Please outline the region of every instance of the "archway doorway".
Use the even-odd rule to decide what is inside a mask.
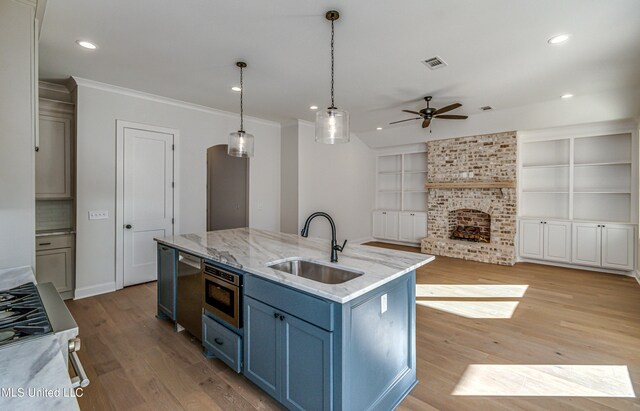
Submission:
[[[238,158],[227,155],[227,145],[217,145],[207,148],[207,231],[219,230],[244,227],[248,227],[249,175],[249,160],[245,158]]]

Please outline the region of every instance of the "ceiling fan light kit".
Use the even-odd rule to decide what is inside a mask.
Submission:
[[[246,62],[237,62],[236,66],[240,68],[240,129],[236,132],[230,133],[228,140],[227,154],[236,157],[252,157],[254,154],[254,135],[245,132],[243,128],[243,95],[244,91],[243,78],[243,69],[247,67]]]
[[[334,101],[334,23],[339,17],[339,13],[334,10],[329,10],[324,17],[331,22],[331,106],[324,110],[319,110],[316,114],[315,137],[315,141],[327,144],[346,143],[350,141],[349,118],[349,112],[336,108]]]
[[[405,110],[401,111],[419,116],[413,118],[391,122],[390,124],[394,124],[409,121],[422,119],[422,128],[426,128],[430,126],[432,119],[439,119],[462,120],[469,117],[465,115],[457,115],[443,114],[462,106],[462,104],[458,103],[451,104],[439,109],[429,107],[432,96],[428,96],[424,98],[427,103],[427,107],[419,111]]]

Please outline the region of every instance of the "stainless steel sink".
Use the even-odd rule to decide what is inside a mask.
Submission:
[[[358,277],[365,273],[333,265],[326,264],[301,258],[292,258],[290,259],[275,261],[267,264],[267,266],[273,269],[326,284],[340,284]]]

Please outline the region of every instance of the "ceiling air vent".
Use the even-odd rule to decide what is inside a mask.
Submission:
[[[447,66],[447,64],[441,57],[437,56],[430,58],[423,61],[423,62],[429,69],[433,70]]]
[[[480,110],[485,111],[491,110],[493,109],[492,107],[487,105],[487,106],[480,107]]]

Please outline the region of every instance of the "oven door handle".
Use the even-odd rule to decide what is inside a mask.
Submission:
[[[69,356],[71,363],[77,375],[71,379],[73,389],[74,388],[80,387],[84,388],[86,387],[91,383],[85,372],[81,362],[76,352],[70,352]]]

